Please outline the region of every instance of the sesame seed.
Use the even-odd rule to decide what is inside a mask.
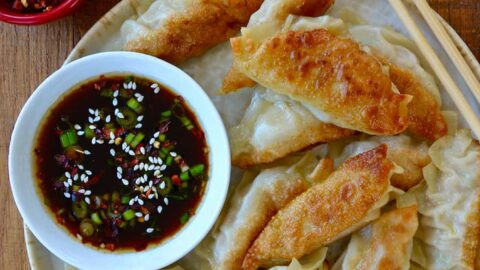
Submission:
[[[89,176],[93,175],[91,174],[93,173],[89,170],[86,170],[85,173]]]
[[[117,168],[117,172],[122,173],[123,171],[122,167],[118,166]]]
[[[97,108],[95,111],[95,116],[98,116],[99,114],[99,110]]]
[[[142,171],[145,165],[143,162],[139,164],[140,171],[141,169]]]
[[[130,185],[129,184],[128,180],[124,179],[122,179],[122,183],[126,186]]]
[[[149,220],[149,217],[150,217],[149,214],[147,214],[145,215],[144,220],[147,221]],[[148,229],[147,229],[148,230]],[[148,231],[147,232],[148,232]]]
[[[140,177],[136,179],[135,182],[136,185],[139,185],[142,179],[141,177]]]
[[[110,154],[113,156],[115,156],[115,150],[114,149],[110,149]]]
[[[157,94],[160,92],[160,88],[158,87],[154,89],[154,93]]]
[[[82,136],[83,136],[85,132],[83,131],[79,131],[78,130],[77,135]]]
[[[154,194],[152,193],[148,195],[148,199],[152,199],[154,196]]]
[[[160,213],[162,212],[163,208],[160,204],[157,208],[157,212]]]
[[[163,190],[165,187],[166,185],[164,180],[160,185],[160,188]]]
[[[137,117],[137,121],[142,121],[144,119],[144,115],[141,115]]]
[[[164,202],[167,206],[169,203],[169,202],[168,198],[164,198]]]
[[[77,169],[83,170],[84,168],[84,166],[80,164],[76,166],[79,168]]]
[[[134,199],[132,199],[134,198],[130,199],[129,204],[130,206],[134,204]]]
[[[114,106],[117,106],[118,105],[118,101],[117,98],[114,98],[112,102],[113,107]]]
[[[137,99],[138,102],[142,102],[144,100],[144,96],[139,96]]]
[[[153,183],[153,181],[149,181],[149,187],[152,187]]]
[[[85,189],[79,189],[78,192],[82,194],[85,193]]]
[[[96,142],[96,137],[93,137],[91,141],[91,143],[93,146]]]
[[[75,124],[74,127],[76,130],[80,130],[81,128],[82,127],[78,124]]]
[[[130,147],[128,146],[127,146],[124,151],[128,153],[130,151]]]
[[[84,199],[87,204],[90,204],[90,198],[89,197],[85,197],[85,199]]]
[[[160,147],[160,142],[159,141],[155,141],[153,145],[155,147],[153,148],[159,149]]]
[[[135,82],[133,82],[132,87],[133,90],[136,90],[137,86]]]
[[[151,164],[153,165],[150,165],[148,169],[150,170],[150,171],[154,169],[155,165]]]
[[[155,132],[153,136],[156,138],[158,138],[160,134],[160,132],[158,131],[156,132]]]
[[[98,122],[100,119],[99,115],[98,117],[97,115],[94,119],[94,122]]]
[[[117,115],[118,118],[123,119],[124,117],[124,116],[120,111]]]
[[[111,139],[114,139],[115,137],[114,133],[111,131],[110,134],[109,134]]]
[[[86,175],[84,174],[83,173],[80,177],[80,180],[83,181],[85,179]]]
[[[152,89],[158,88],[158,84],[155,83],[150,86]]]
[[[138,203],[141,205],[145,204],[144,203],[142,199],[138,199]]]
[[[90,151],[86,150],[85,149],[83,153],[85,154],[83,155],[89,155],[92,153]]]
[[[136,212],[135,215],[137,217],[141,217],[144,215],[140,212]]]
[[[128,89],[128,84],[126,83],[124,83],[123,86],[125,89]]]
[[[136,201],[138,201],[138,196],[135,196],[134,199]]]
[[[67,172],[69,171],[65,172],[65,176],[68,178],[71,178],[71,176],[69,172]]]
[[[141,154],[144,155],[145,155],[145,148],[142,146],[140,149]]]
[[[155,140],[154,138],[151,138],[149,142],[149,144],[154,144]]]
[[[93,109],[89,108],[88,110],[90,114],[94,114],[95,112]]]
[[[92,117],[88,117],[88,122],[90,123],[94,123],[94,119]]]
[[[134,127],[137,129],[143,128],[141,127],[144,126],[140,123],[139,123]]]
[[[105,248],[105,244],[103,243],[101,243],[100,245],[100,249],[101,247],[102,249]]]
[[[117,91],[116,89],[113,93],[113,96],[114,98],[118,97],[119,93],[118,89]]]
[[[73,180],[76,181],[79,179],[79,175],[77,173],[75,176],[74,174]]]
[[[106,123],[110,123],[111,119],[111,116],[109,115],[107,115],[105,119]]]
[[[64,185],[67,189],[69,187],[69,183],[67,182],[63,182]]]
[[[161,172],[159,171],[161,170],[157,170],[154,172],[154,176],[159,176]]]
[[[92,192],[91,191],[91,190],[86,190],[85,193],[85,195],[89,196],[89,194],[90,196]]]
[[[67,192],[65,192],[64,195],[66,198],[70,198],[71,196],[71,194]]]
[[[170,155],[173,157],[177,157],[177,153],[175,152],[170,152]]]
[[[151,233],[155,230],[152,228],[147,228],[146,231],[147,233]]]
[[[67,181],[69,184],[70,185],[74,184],[73,183],[72,179],[68,178],[70,179],[67,179]],[[75,181],[76,181],[76,180],[75,179]]]
[[[77,233],[76,236],[81,242],[83,239],[81,235]]]
[[[103,144],[104,142],[104,140],[102,139],[97,139],[97,143],[99,144]]]
[[[86,178],[82,181],[85,183],[87,183],[89,179],[88,175],[87,177],[84,177]]]
[[[161,166],[160,169],[162,171],[164,171],[167,167],[165,164]]]
[[[131,89],[133,85],[133,83],[131,80],[128,85],[128,88]]]
[[[119,109],[117,108],[114,110],[114,114],[117,115],[118,115],[119,111]]]
[[[142,95],[139,93],[135,93],[134,96],[138,98],[138,97]]]
[[[117,177],[118,179],[122,179],[122,174],[118,172],[117,173]]]
[[[138,164],[134,166],[133,170],[136,171],[139,169],[139,165]]]
[[[158,161],[157,163],[161,165],[163,164],[163,161],[159,156]]]
[[[95,130],[96,128],[96,126],[94,125],[89,125],[89,127],[90,129]]]
[[[128,153],[132,156],[136,155],[135,154],[133,150],[130,150]]]
[[[122,150],[125,150],[127,147],[127,143],[125,142],[123,142],[122,146]]]

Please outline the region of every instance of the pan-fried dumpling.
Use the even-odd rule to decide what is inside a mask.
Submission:
[[[327,252],[327,248],[321,248],[309,254],[298,260],[294,257],[291,262],[288,266],[276,266],[269,269],[270,270],[329,270],[328,265],[325,261]]]
[[[430,147],[429,153],[433,162],[424,169],[425,181],[411,191],[416,195],[420,215],[418,231],[415,236],[412,259],[416,266],[425,269],[474,269],[476,253],[479,244],[480,214],[480,147],[478,142],[474,141],[468,131],[460,130],[455,135],[441,138]]]
[[[411,95],[415,97],[409,105],[409,130],[416,135],[432,141],[446,135],[448,131],[446,123],[440,110],[441,100],[438,88],[433,77],[422,68],[415,54],[411,52],[408,48],[414,48],[414,45],[404,36],[394,31],[384,27],[379,27],[368,25],[349,25],[341,19],[328,16],[323,16],[315,18],[296,16],[289,16],[286,21],[283,31],[292,30],[311,30],[320,28],[324,28],[336,35],[344,37],[350,37],[354,40],[362,45],[362,49],[378,57],[379,59],[387,69],[390,77],[400,93]]]
[[[327,124],[319,120],[306,108],[298,103],[283,96],[275,94],[271,91],[257,90],[254,94],[252,101],[239,125],[232,128],[229,132],[232,152],[232,163],[237,166],[242,167],[246,167],[262,163],[267,163],[283,157],[291,153],[322,142],[326,142],[351,135],[353,131],[340,128],[330,124]]]
[[[290,167],[282,166],[264,170],[257,176],[253,182],[242,182],[236,189],[231,200],[231,204],[219,230],[215,235],[215,242],[213,248],[213,260],[215,265],[214,269],[240,269],[244,257],[249,247],[257,236],[270,220],[273,215],[298,195],[304,192],[312,183],[321,181],[333,171],[333,160],[321,160],[320,162],[309,153],[297,163]]]
[[[259,10],[252,15],[248,23],[248,28],[260,28],[262,38],[272,35],[281,29],[281,26],[286,18],[291,14],[310,16],[319,16],[326,12],[334,2],[334,0],[265,0]],[[233,65],[231,69],[227,74],[224,79],[222,86],[219,91],[219,92],[224,94],[245,87],[253,87],[257,83],[237,70]]]
[[[374,148],[381,144],[386,144],[388,147],[387,157],[405,171],[400,174],[396,174],[392,176],[391,181],[392,185],[406,191],[421,182],[423,179],[422,169],[430,163],[430,158],[428,154],[428,145],[424,142],[418,142],[407,136],[403,135],[380,137],[382,136],[374,136],[367,139],[363,136],[359,136],[352,142],[345,145],[345,142],[334,142],[329,144],[329,150],[330,154],[334,159],[336,165],[340,164],[345,160],[350,157]]]
[[[126,21],[122,27],[121,32],[125,43],[124,49],[153,55],[170,62],[178,63],[187,59],[201,54],[215,45],[227,40],[238,32],[241,26],[246,25],[250,17],[262,4],[263,0],[185,0],[149,0],[149,7],[142,1],[131,1],[132,6],[137,7],[138,16]]]
[[[340,38],[323,29],[307,31],[290,31],[278,34],[260,43],[246,35],[231,39],[232,49],[236,68],[263,86],[288,97],[305,105],[321,120],[345,128],[356,130],[375,135],[388,135],[397,134],[405,130],[408,126],[408,115],[407,105],[411,100],[411,96],[398,94],[388,75],[384,73],[382,66],[375,57],[363,51],[358,44],[349,39]]]
[[[392,191],[396,191],[390,184],[389,180],[392,174],[397,172],[395,165],[386,158],[387,152],[387,145],[382,145],[374,149],[349,159],[344,163],[323,182],[313,186],[296,198],[276,214],[260,234],[249,249],[242,265],[242,269],[255,269],[288,262],[293,258],[299,258],[348,234],[362,226],[367,222],[379,216],[379,209],[388,202]]]
[[[408,270],[410,266],[410,260],[412,249],[413,238],[418,226],[417,210],[415,205],[410,207],[398,209],[385,213],[377,220],[353,234],[347,249],[341,259],[335,263],[331,270],[352,270],[356,269],[369,270]]]

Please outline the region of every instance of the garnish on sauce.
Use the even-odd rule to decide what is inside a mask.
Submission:
[[[35,149],[36,174],[46,203],[55,214],[58,222],[66,226],[70,232],[82,241],[98,247],[113,250],[124,248],[144,249],[151,243],[157,243],[179,230],[194,214],[203,193],[208,175],[208,153],[203,133],[195,117],[181,97],[176,96],[163,86],[145,79],[132,77],[101,77],[97,80],[84,84],[65,96],[62,101],[53,108],[40,129]]]

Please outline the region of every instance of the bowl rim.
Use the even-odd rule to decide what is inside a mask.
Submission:
[[[0,21],[20,25],[36,25],[43,24],[57,20],[62,18],[68,15],[77,9],[85,0],[65,0],[57,6],[46,12],[38,13],[22,13],[16,12],[4,6],[0,6]]]
[[[42,82],[28,100],[20,112],[12,133],[8,161],[10,184],[15,202],[24,221],[33,233],[46,248],[70,264],[82,268],[95,268],[91,258],[86,263],[79,261],[79,255],[71,255],[72,252],[62,250],[61,245],[79,249],[84,253],[92,254],[108,262],[95,264],[99,267],[105,267],[114,260],[117,269],[122,257],[129,262],[119,266],[127,269],[135,262],[138,269],[138,258],[143,258],[155,255],[156,251],[166,247],[181,246],[173,252],[174,256],[166,256],[163,262],[156,257],[157,264],[144,265],[147,269],[167,266],[185,255],[199,244],[213,226],[222,209],[227,195],[230,179],[230,151],[226,131],[222,120],[211,100],[199,85],[187,74],[178,68],[157,58],[142,54],[130,52],[106,52],[85,57],[66,65],[55,72]],[[189,85],[195,88],[194,94],[188,95],[157,77],[132,71],[114,70],[107,72],[94,72],[95,76],[78,80],[82,82],[108,73],[115,74],[129,73],[154,80],[166,85],[174,92],[182,96],[195,114],[205,133],[210,152],[209,156],[210,164],[209,183],[193,217],[177,232],[162,242],[143,251],[137,252],[133,251],[105,252],[81,243],[52,218],[50,210],[41,201],[42,195],[38,194],[33,173],[33,142],[41,121],[53,104],[79,82],[72,82],[60,90],[61,95],[56,96],[53,101],[42,105],[42,100],[51,86],[67,74],[101,61],[118,61],[126,59],[133,60],[134,64],[129,61],[129,66],[154,65],[157,69],[145,73],[171,72],[172,77],[179,76]],[[24,196],[20,181],[24,173],[32,175],[30,182],[35,194],[28,196]],[[28,142],[22,141],[22,135],[25,131],[25,127],[30,127],[32,121],[35,128],[32,136],[27,139],[31,141],[31,148],[25,147]],[[39,120],[30,120],[30,112],[39,107],[46,112],[38,116]],[[35,209],[27,208],[27,204],[38,203],[42,213],[34,213]],[[47,238],[47,231],[61,232],[58,238]],[[58,244],[60,238],[72,240],[65,244]],[[111,63],[105,63],[104,66],[112,65],[111,69],[122,69]],[[26,158],[30,160],[27,166],[20,161]],[[23,157],[26,150],[30,152],[29,157]],[[18,167],[30,172],[19,172]],[[197,105],[191,103],[194,99],[198,99]],[[52,228],[45,226],[55,224]],[[201,101],[201,110],[198,108]],[[216,143],[211,144],[214,138]]]

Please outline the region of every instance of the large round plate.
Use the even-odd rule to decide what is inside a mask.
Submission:
[[[214,94],[218,88],[223,77],[231,63],[227,42],[214,48],[202,56],[191,60],[180,66],[189,74],[205,89],[215,104],[228,128],[238,120],[249,101],[250,95],[248,91],[228,97],[219,97]],[[120,33],[120,28],[123,22],[134,15],[134,10],[129,0],[124,0],[112,9],[91,28],[72,51],[64,63],[70,62],[87,55],[104,51],[122,50],[113,41]],[[355,1],[345,0],[337,0],[334,9],[348,6],[359,13],[373,25],[389,25],[408,36],[407,32],[393,10],[385,0],[359,0]],[[25,238],[30,265],[32,269],[37,270],[49,269],[53,270],[62,269],[73,269],[47,250],[33,235],[25,225]],[[418,12],[414,7],[409,6],[410,11],[420,28],[425,34],[427,39],[460,87],[468,100],[472,101],[472,105],[476,113],[480,116],[480,107],[473,103],[474,99],[469,92],[460,75]],[[474,72],[480,79],[480,65],[464,42],[458,35],[442,18],[438,16],[461,52],[463,56]],[[443,108],[457,111],[451,99],[445,92],[441,91],[444,104]],[[232,181],[237,180],[239,171],[232,171]],[[462,119],[459,124],[464,127],[468,127]],[[213,80],[211,73],[218,75]],[[210,76],[204,76],[207,69]]]

